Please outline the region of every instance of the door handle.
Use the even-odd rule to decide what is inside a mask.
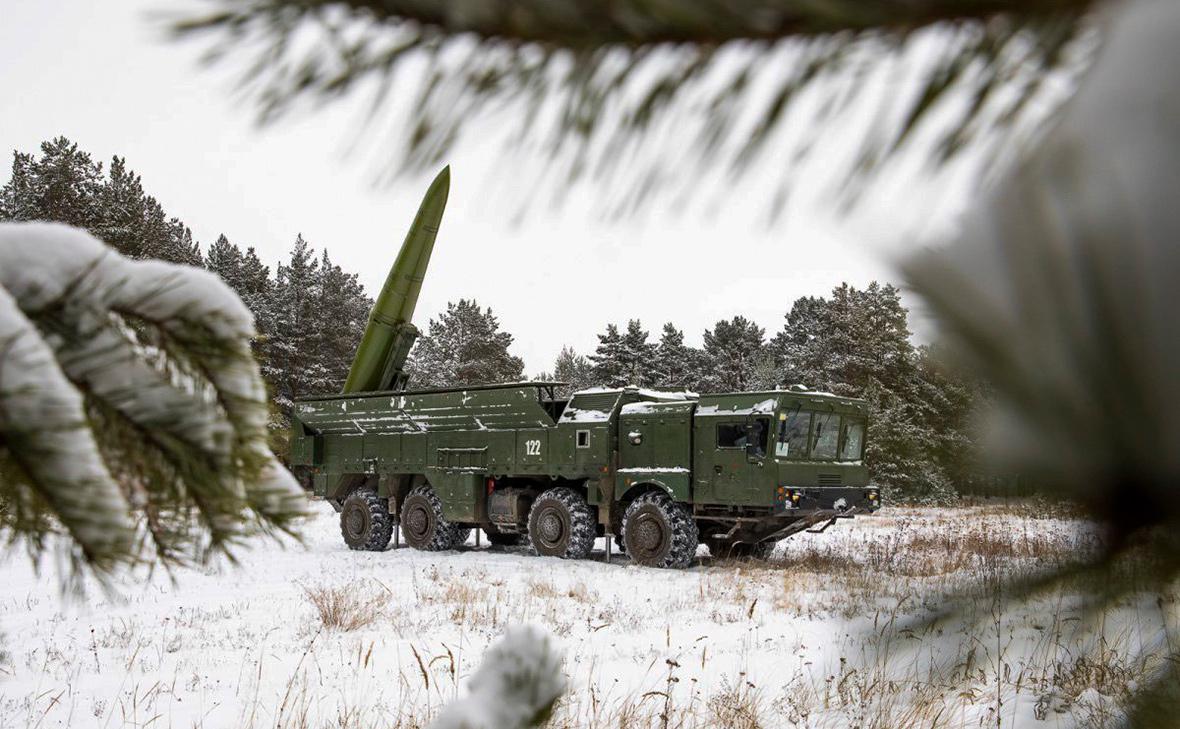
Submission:
[[[722,473],[723,468],[719,465],[715,465],[713,468],[714,473],[718,475]]]

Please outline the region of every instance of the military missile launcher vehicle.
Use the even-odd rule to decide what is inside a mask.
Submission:
[[[716,557],[765,555],[779,538],[879,509],[880,497],[862,463],[869,418],[866,402],[802,389],[699,395],[628,388],[582,390],[565,399],[556,395],[560,382],[528,382],[408,391],[403,366],[417,333],[410,320],[445,205],[450,173],[445,169],[431,186],[373,311],[343,393],[298,400],[292,419],[291,466],[300,481],[339,510],[343,538],[352,549],[384,550],[397,529],[412,548],[447,551],[466,541],[471,529],[482,529],[493,544],[515,544],[527,540],[537,554],[567,558],[587,558],[597,537],[610,537],[640,565],[685,568],[703,542]]]

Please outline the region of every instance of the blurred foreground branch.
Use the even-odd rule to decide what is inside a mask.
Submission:
[[[1075,70],[1082,64],[1070,49],[1092,4],[1089,0],[935,0],[886,2],[755,0],[733,3],[702,0],[597,3],[580,0],[531,0],[511,3],[455,0],[433,3],[399,1],[210,0],[210,10],[173,19],[170,26],[176,37],[205,39],[208,61],[229,64],[264,122],[280,117],[305,102],[334,103],[363,89],[372,95],[373,113],[393,98],[405,116],[392,135],[403,160],[386,168],[416,170],[438,165],[472,128],[479,129],[479,142],[538,159],[556,175],[555,189],[586,178],[620,194],[606,205],[616,214],[633,212],[655,196],[690,197],[701,192],[701,177],[713,173],[730,181],[763,162],[778,177],[774,205],[782,206],[794,172],[836,120],[857,103],[873,104],[861,112],[873,118],[844,174],[850,181],[865,177],[904,146],[925,121],[941,109],[937,138],[927,152],[938,166],[971,146],[1009,142],[1007,133],[1036,125],[1046,112],[1031,102],[1044,94],[1045,79],[1060,69]],[[908,72],[916,78],[912,88],[867,103],[860,92],[887,78],[892,84]],[[385,131],[369,127],[358,142],[365,147],[388,143]],[[789,124],[799,131],[788,141],[776,135]]]
[[[988,452],[995,461],[1039,484],[1081,501],[1109,530],[1106,550],[1092,561],[1018,585],[1013,596],[1027,598],[1078,580],[1091,597],[1093,613],[1136,596],[1160,594],[1180,580],[1180,348],[1180,321],[1175,312],[1176,291],[1180,290],[1180,214],[1174,200],[1180,185],[1180,99],[1171,76],[1180,59],[1174,39],[1180,28],[1180,6],[1163,0],[1143,0],[1117,7],[1106,44],[1089,77],[1046,140],[968,219],[962,241],[952,247],[919,255],[905,267],[912,285],[928,303],[962,362],[991,382],[997,405]],[[1144,726],[1173,726],[1180,706],[1180,655],[1165,630],[1160,645],[1144,647],[1168,655],[1167,671],[1141,693],[1132,723]]]
[[[266,393],[250,349],[253,319],[237,297],[211,273],[157,261],[129,261],[81,230],[58,224],[0,224],[0,532],[13,540],[27,539],[34,556],[45,549],[47,536],[62,529],[76,548],[71,554],[75,569],[86,565],[100,572],[139,562],[187,563],[225,552],[254,530],[290,532],[303,507],[302,492],[266,447]]]

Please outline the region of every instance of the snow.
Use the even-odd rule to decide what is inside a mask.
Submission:
[[[657,400],[676,401],[693,400],[699,398],[699,394],[691,391],[662,391],[640,388],[637,393],[642,397]]]
[[[632,468],[625,468],[617,469],[616,473],[620,473],[624,474],[629,473],[689,473],[689,469],[681,467],[636,467]]]
[[[723,405],[714,404],[710,405],[698,406],[696,413],[699,415],[736,415],[769,414],[773,412],[778,406],[778,401],[774,399],[766,399],[748,408],[730,408]]]
[[[597,386],[579,390],[573,393],[573,396],[584,394],[618,393],[623,391],[621,388],[617,388],[599,387]]]
[[[640,402],[625,404],[620,410],[621,414],[626,415],[637,415],[659,413],[665,413],[674,414],[692,401],[666,401],[664,402]],[[679,410],[676,406],[680,406]]]
[[[1037,702],[1054,689],[1075,706],[1084,687],[1037,685],[1094,640],[1082,626],[1079,600],[1059,595],[1003,614],[1003,656],[988,653],[997,645],[988,600],[981,601],[982,622],[970,627],[943,626],[944,638],[912,633],[885,640],[881,627],[941,607],[943,591],[977,581],[993,562],[974,546],[1003,534],[1003,565],[1014,570],[1043,560],[1042,547],[1073,555],[1089,549],[1094,529],[1088,523],[984,509],[891,510],[783,541],[768,562],[702,563],[684,571],[636,568],[621,554],[606,564],[604,539],[589,560],[567,561],[530,556],[524,548],[474,547],[474,537],[460,552],[426,553],[404,548],[378,553],[349,551],[341,541],[336,513],[318,502],[303,546],[259,542],[241,553],[240,568],[221,566],[167,575],[128,575],[116,580],[117,597],[96,591],[87,602],[63,601],[52,570],[35,573],[22,553],[0,561],[0,628],[11,663],[0,665],[0,727],[215,727],[337,726],[346,715],[356,727],[429,725],[445,703],[471,699],[445,716],[471,718],[484,698],[499,691],[505,665],[547,677],[539,702],[562,680],[570,687],[556,711],[562,726],[652,726],[665,706],[700,717],[687,727],[733,726],[714,712],[739,702],[734,687],[755,686],[762,727],[868,725],[866,719],[888,713],[930,719],[942,708],[946,726],[978,726],[995,704],[996,664],[1012,674],[1002,682],[1004,726],[1034,726]],[[304,591],[333,588],[379,607],[373,623],[351,631],[324,627]],[[1128,645],[1158,646],[1155,601],[1137,613],[1133,603],[1107,621],[1111,662]],[[948,673],[974,647],[976,671],[961,683],[926,673],[931,656],[945,656]],[[540,625],[550,636],[552,650],[542,648],[537,633],[513,630],[518,624]],[[508,635],[491,656],[493,669],[481,670],[486,650]],[[1175,617],[1177,602],[1163,605]]]
[[[469,682],[469,694],[449,705],[431,725],[429,729],[526,729],[535,725],[566,689],[566,680],[561,673],[562,659],[545,630],[535,626],[516,626],[508,630],[503,638],[489,648],[479,668]]]
[[[588,423],[606,422],[610,419],[611,413],[607,411],[596,410],[567,407],[561,416],[561,422]]]

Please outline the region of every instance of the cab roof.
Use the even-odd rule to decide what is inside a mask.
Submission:
[[[824,407],[845,412],[868,413],[868,402],[862,399],[842,397],[831,393],[808,390],[791,389],[789,390],[765,390],[749,392],[715,393],[701,396],[696,411],[698,415],[722,414],[729,415],[737,414],[770,413],[782,408],[799,406],[803,408],[816,407]]]

